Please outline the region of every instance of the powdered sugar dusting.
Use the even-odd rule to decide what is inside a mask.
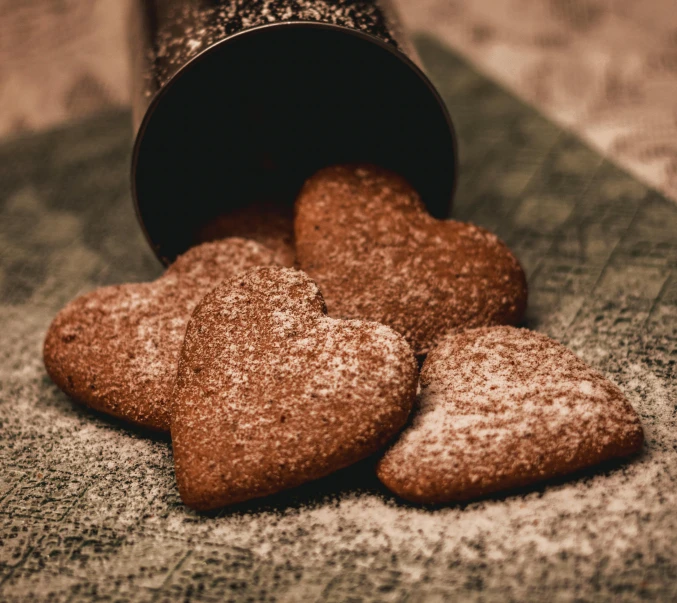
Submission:
[[[447,339],[428,356],[422,370],[418,412],[413,423],[381,461],[378,474],[386,484],[405,497],[424,501],[461,500],[576,470],[591,464],[637,451],[642,441],[642,430],[637,416],[618,389],[565,348],[543,335],[509,326],[471,330]]]
[[[400,176],[372,166],[335,166],[320,171],[306,183],[297,200],[295,230],[299,265],[318,281],[325,297],[330,315],[343,318],[362,318],[387,324],[405,336],[417,354],[424,354],[445,334],[457,329],[495,324],[515,324],[523,315],[527,294],[524,274],[515,257],[495,235],[474,225],[433,219],[426,211],[416,192]]]
[[[96,290],[73,301],[56,316],[47,334],[44,349],[45,364],[52,379],[69,395],[96,409],[144,426],[165,430],[169,428],[168,398],[174,381],[179,352],[188,320],[192,311],[202,297],[222,280],[257,265],[273,264],[274,254],[256,242],[233,238],[219,242],[200,245],[180,256],[161,278],[151,283],[119,285]]]
[[[197,307],[186,332],[172,404],[172,434],[178,483],[185,502],[201,509],[261,496],[320,477],[376,451],[403,426],[409,413],[416,386],[417,369],[412,352],[402,337],[383,325],[359,321],[344,321],[327,318],[323,300],[316,284],[302,272],[290,269],[260,268],[227,282],[213,291]]]

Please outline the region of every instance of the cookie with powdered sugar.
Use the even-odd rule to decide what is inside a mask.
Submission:
[[[256,242],[233,238],[194,247],[181,256],[154,282],[111,286],[95,290],[72,301],[55,318],[48,330],[44,344],[43,356],[47,372],[59,388],[76,400],[92,408],[141,426],[159,430],[169,430],[169,415],[168,402],[176,374],[179,353],[188,321],[193,310],[202,297],[223,280],[257,266],[274,264],[274,253]]]
[[[394,173],[370,165],[333,166],[321,170],[306,182],[296,201],[295,233],[298,265],[315,279],[323,292],[331,317],[372,319],[390,326],[404,335],[417,354],[424,354],[446,334],[460,329],[500,324],[516,324],[523,315],[527,300],[527,287],[524,273],[518,261],[504,243],[491,233],[475,225],[434,219],[426,211],[418,195],[406,181]]]
[[[293,224],[293,207],[288,203],[267,201],[269,202],[256,202],[217,216],[200,226],[195,235],[197,241],[204,242],[217,240],[229,237],[240,237],[256,241],[264,245],[276,254],[276,261],[279,265],[291,267],[295,265],[295,254]]]
[[[368,456],[383,447],[405,424],[415,396],[418,370],[414,355],[404,338],[386,326],[372,322],[328,318],[320,290],[304,272],[287,268],[263,267],[223,283],[204,298],[196,308],[186,330],[171,407],[171,431],[177,482],[183,502],[196,509],[206,510],[271,494],[319,478]]]
[[[643,432],[638,416],[620,390],[596,371],[589,367],[565,347],[542,334],[506,326],[471,330],[448,338],[429,354],[421,370],[419,406],[412,422],[378,464],[378,477],[393,492],[408,500],[421,503],[439,503],[466,500],[562,475],[611,459],[628,456],[640,450],[643,442]]]

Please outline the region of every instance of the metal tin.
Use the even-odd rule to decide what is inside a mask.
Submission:
[[[358,0],[134,0],[130,24],[133,80],[133,117],[136,136],[132,164],[132,190],[138,218],[156,255],[166,264],[193,244],[198,228],[215,216],[260,200],[291,204],[304,179],[325,165],[342,162],[372,162],[403,174],[420,193],[430,212],[437,217],[447,217],[456,181],[456,144],[451,120],[437,91],[421,70],[388,2]]]

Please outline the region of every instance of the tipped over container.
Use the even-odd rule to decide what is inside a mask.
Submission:
[[[159,259],[166,264],[195,243],[197,231],[215,217],[262,201],[290,205],[304,180],[318,169],[336,163],[371,162],[402,174],[419,192],[430,213],[439,218],[448,216],[457,176],[456,145],[452,123],[442,99],[422,70],[388,2],[309,0],[134,0],[130,23],[134,127],[136,135],[132,164],[132,191],[137,214],[149,242]]]

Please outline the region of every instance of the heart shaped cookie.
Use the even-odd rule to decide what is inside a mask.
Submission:
[[[268,202],[253,203],[228,213],[217,216],[209,221],[198,229],[195,236],[197,241],[204,242],[213,241],[229,237],[240,237],[256,241],[264,245],[276,254],[275,259],[278,265],[292,267],[295,262],[295,257],[293,223],[293,209],[288,203],[268,201]]]
[[[562,475],[608,460],[637,452],[643,444],[643,432],[638,417],[619,389],[560,344],[541,334],[507,326],[470,330],[448,338],[429,354],[422,368],[419,407],[411,425],[384,456],[377,468],[378,477],[391,490],[405,499],[425,503],[460,501]]]
[[[526,307],[527,287],[523,270],[509,249],[494,235],[479,227],[454,221],[438,221],[428,214],[416,192],[402,178],[388,171],[371,166],[335,166],[321,170],[307,181],[297,199],[295,225],[297,259],[300,267],[316,280],[324,294],[330,316],[374,320],[390,326],[404,335],[417,354],[425,354],[443,336],[458,329],[499,324],[515,324],[520,320]]]
[[[193,248],[181,256],[154,282],[111,286],[95,290],[72,301],[55,318],[46,335],[43,354],[47,372],[58,387],[73,398],[95,409],[139,425],[159,430],[169,430],[168,401],[176,374],[179,353],[186,327],[192,311],[203,296],[223,280],[257,266],[274,264],[274,253],[256,242],[233,238]]]
[[[328,318],[322,295],[314,282],[303,272],[287,268],[263,267],[223,283],[204,298],[196,308],[186,330],[171,407],[171,430],[177,481],[183,502],[196,509],[205,510],[270,494],[328,474],[372,454],[388,442],[406,422],[415,394],[418,369],[411,349],[400,335],[382,324],[354,320],[346,321]]]

